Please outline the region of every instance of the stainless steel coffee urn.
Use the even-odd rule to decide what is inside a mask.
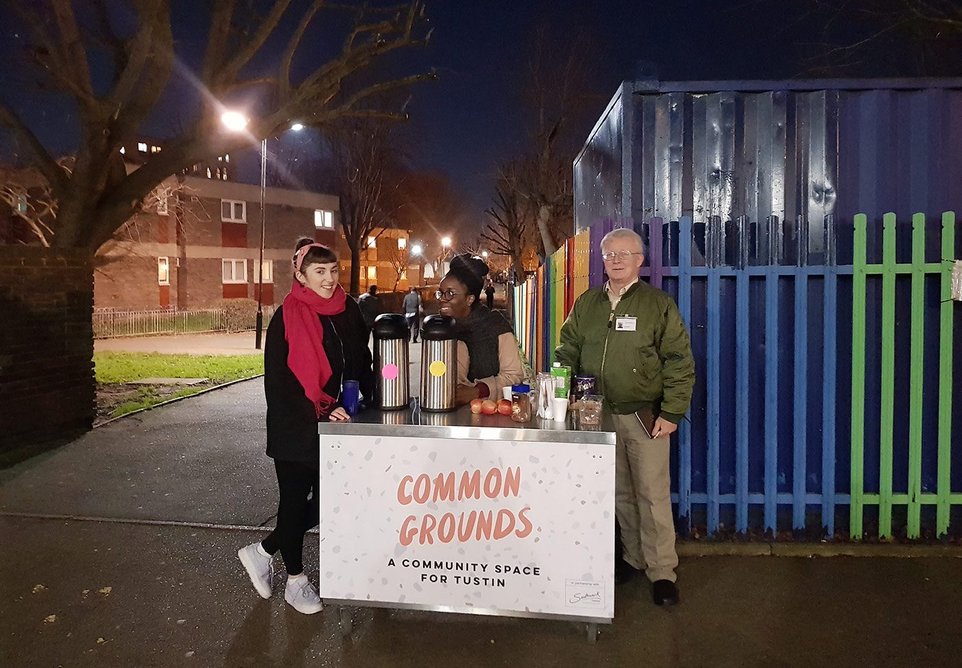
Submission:
[[[374,343],[374,369],[377,376],[377,405],[382,410],[393,410],[409,407],[409,354],[408,343],[409,329],[404,315],[393,313],[378,315],[373,325]]]
[[[431,315],[423,320],[421,333],[422,337],[422,365],[420,379],[420,408],[425,411],[449,411],[455,409],[455,392],[457,376],[457,342],[455,338],[455,320],[449,316]]]

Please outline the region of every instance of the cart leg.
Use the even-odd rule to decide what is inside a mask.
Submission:
[[[338,620],[340,633],[342,637],[347,637],[352,631],[352,626],[353,624],[351,611],[346,606],[338,606]]]
[[[589,644],[595,644],[597,639],[598,633],[598,625],[595,623],[587,623],[586,626],[587,640]]]

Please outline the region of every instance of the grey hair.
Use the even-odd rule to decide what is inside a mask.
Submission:
[[[600,242],[600,247],[603,253],[606,245],[610,240],[619,239],[631,239],[635,241],[641,253],[645,253],[646,251],[644,243],[641,237],[633,230],[629,228],[619,228],[613,230],[605,235]]]

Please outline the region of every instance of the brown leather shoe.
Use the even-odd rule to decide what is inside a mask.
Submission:
[[[663,579],[655,581],[652,586],[653,596],[653,600],[656,605],[663,606],[669,606],[678,604],[679,600],[679,593],[676,585],[673,581]]]

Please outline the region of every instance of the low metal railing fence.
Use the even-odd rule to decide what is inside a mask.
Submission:
[[[95,338],[104,338],[213,332],[236,329],[236,326],[230,326],[225,308],[183,310],[165,309],[135,311],[104,309],[95,309],[93,316],[93,330]],[[265,321],[269,319],[274,308],[265,309]]]

